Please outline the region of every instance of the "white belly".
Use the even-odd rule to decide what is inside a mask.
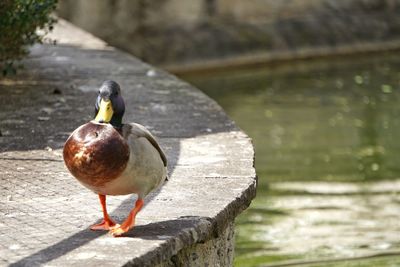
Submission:
[[[159,153],[151,144],[147,139],[142,137],[138,138],[134,137],[129,137],[128,143],[130,148],[130,157],[126,168],[121,175],[117,178],[99,188],[94,189],[97,193],[107,195],[122,195],[134,193],[138,194],[142,199],[150,192],[155,189],[163,183],[167,175],[167,171],[161,158]]]

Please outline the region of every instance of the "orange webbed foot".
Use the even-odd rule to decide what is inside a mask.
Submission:
[[[105,230],[110,230],[114,228],[120,226],[113,221],[111,220],[105,220],[103,219],[99,224],[95,224],[90,227],[90,229],[94,231]]]
[[[135,206],[131,211],[126,219],[120,226],[111,228],[110,231],[111,234],[115,237],[121,236],[122,235],[127,232],[134,227],[135,223],[135,219],[138,212],[140,211],[144,204],[143,200],[140,198],[136,201]]]

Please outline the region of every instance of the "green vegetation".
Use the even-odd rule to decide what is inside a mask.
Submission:
[[[2,0],[0,3],[0,69],[4,75],[16,72],[16,66],[15,62],[21,59],[28,54],[28,46],[33,44],[42,42],[44,34],[51,30],[55,20],[50,13],[56,9],[57,0]],[[40,29],[42,33],[38,33],[36,29]]]

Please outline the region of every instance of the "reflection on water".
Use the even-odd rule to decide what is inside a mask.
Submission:
[[[195,85],[217,101],[237,123],[244,130],[253,138],[256,150],[256,166],[259,177],[258,195],[249,209],[237,219],[236,252],[236,266],[255,266],[285,262],[321,261],[314,266],[400,266],[400,156],[400,52],[386,55],[334,60],[327,62],[298,63],[288,66],[264,69],[254,69],[224,73],[181,77]],[[328,264],[325,260],[358,257],[368,255],[380,255],[390,252],[391,256],[359,260],[332,262]]]

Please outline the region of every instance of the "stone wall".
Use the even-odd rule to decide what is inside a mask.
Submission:
[[[234,224],[232,221],[223,232],[217,236],[203,243],[199,243],[185,248],[180,251],[175,255],[155,267],[181,267],[188,266],[192,267],[217,266],[233,266],[234,252]]]
[[[141,0],[90,0],[82,1],[60,0],[59,13],[64,18],[104,39],[111,44],[129,52],[151,63],[165,66],[168,65],[201,62],[209,60],[219,60],[252,53],[268,52],[273,53],[296,51],[305,48],[335,47],[364,43],[378,43],[400,39],[400,0],[288,0],[284,1],[268,0],[189,0],[185,1],[171,0],[155,0],[151,1]]]

